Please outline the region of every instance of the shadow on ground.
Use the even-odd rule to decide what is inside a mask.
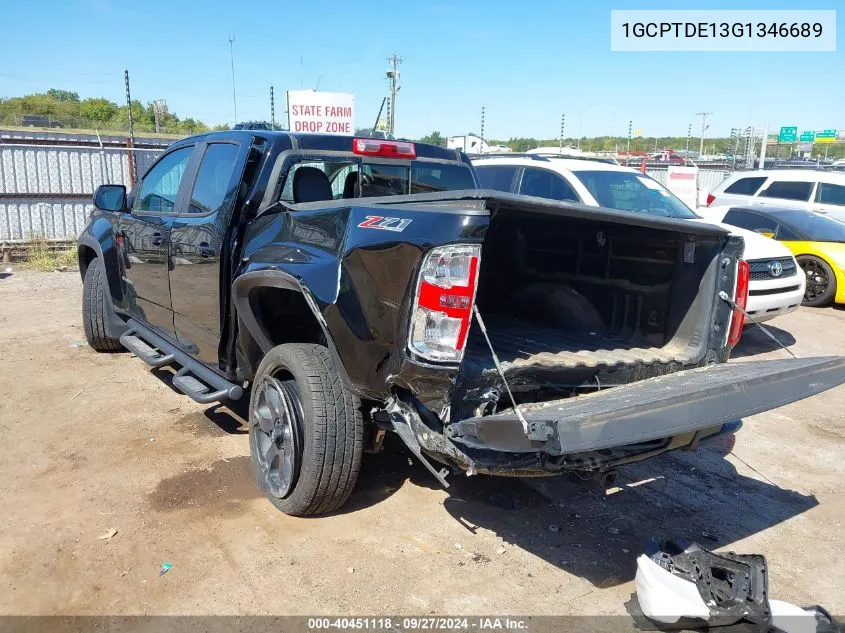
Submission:
[[[819,505],[815,498],[740,474],[725,457],[734,444],[732,434],[701,445],[696,452],[676,452],[623,468],[616,488],[608,493],[595,482],[568,475],[553,478],[521,479],[453,474],[450,478],[449,496],[443,504],[449,514],[471,533],[483,527],[501,536],[507,544],[521,548],[574,575],[580,576],[596,587],[611,587],[634,579],[637,557],[649,538],[687,537],[710,549],[722,549]],[[382,454],[366,456],[358,486],[341,514],[379,503],[409,480],[412,484],[435,488],[438,482],[415,460],[409,463],[410,454],[395,436]]]
[[[677,451],[622,468],[617,486],[606,491],[593,480],[570,475],[547,478],[525,479],[454,474],[448,478],[450,485],[444,504],[446,511],[468,531],[491,530],[512,546],[519,547],[574,575],[580,576],[597,587],[609,587],[632,580],[636,570],[636,558],[650,537],[662,539],[682,537],[698,541],[708,549],[722,549],[818,506],[817,498],[776,486],[761,472],[756,479],[740,474],[726,457],[733,447],[734,435],[726,435],[701,444],[696,452]],[[335,514],[343,515],[379,504],[407,483],[434,489],[441,486],[394,434],[388,434],[383,452],[364,456],[358,483],[348,503]],[[219,405],[185,416],[183,423],[195,433],[246,433],[247,401],[224,407]],[[164,491],[158,502],[168,506],[171,494]],[[246,457],[238,472],[246,476]],[[753,343],[744,337],[746,354]]]
[[[792,334],[787,331],[765,323],[762,324],[777,341],[777,342],[765,334],[758,326],[753,324],[745,328],[740,341],[731,353],[731,358],[739,358],[752,356],[782,349],[782,346],[789,347],[795,344],[796,340]]]

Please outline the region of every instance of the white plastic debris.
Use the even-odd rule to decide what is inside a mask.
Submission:
[[[710,615],[710,610],[704,602],[695,584],[672,574],[653,561],[643,553],[637,560],[637,570],[635,582],[637,600],[644,615],[654,621],[670,624],[676,623],[682,618],[698,618],[708,622]]]

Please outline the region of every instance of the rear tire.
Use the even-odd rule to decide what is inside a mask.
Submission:
[[[105,278],[105,271],[100,258],[95,258],[90,263],[86,271],[83,284],[83,322],[86,339],[90,347],[98,352],[112,352],[124,349],[118,339],[110,338],[107,333],[107,327],[109,306],[107,295],[108,290]]]
[[[832,269],[823,259],[809,255],[803,255],[796,258],[806,277],[807,287],[802,305],[812,307],[820,307],[828,305],[833,301],[837,288],[836,278]]]
[[[326,347],[313,344],[283,344],[270,350],[259,365],[252,388],[249,412],[249,430],[252,471],[258,485],[267,498],[282,512],[296,517],[327,513],[338,509],[346,503],[357,481],[363,450],[363,420],[359,398],[344,384]]]

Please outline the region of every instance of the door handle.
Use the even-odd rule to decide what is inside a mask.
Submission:
[[[160,232],[155,232],[152,234],[152,238],[151,242],[153,246],[161,246],[164,242],[164,238]]]
[[[205,258],[209,258],[215,256],[215,252],[208,242],[200,242],[198,246],[199,246],[199,253],[201,257]]]

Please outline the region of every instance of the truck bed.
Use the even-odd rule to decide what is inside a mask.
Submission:
[[[565,331],[538,324],[527,325],[523,322],[496,315],[485,321],[492,345],[506,373],[511,369],[538,365],[561,368],[611,366],[623,364],[639,364],[683,362],[688,360],[686,345],[671,344],[661,347],[650,346],[644,339],[626,339],[597,332],[582,333]],[[485,340],[478,328],[474,328],[468,343],[467,355],[478,362],[487,359],[493,365]]]

